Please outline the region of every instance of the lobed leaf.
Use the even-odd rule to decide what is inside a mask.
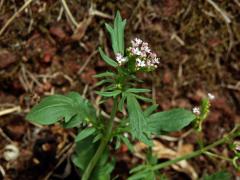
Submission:
[[[111,37],[112,47],[115,54],[118,53],[124,55],[124,31],[126,23],[126,20],[122,20],[121,16],[119,12],[119,10],[116,14],[114,21],[114,25],[112,28],[109,24],[105,24],[106,29],[107,29],[110,34]]]
[[[79,123],[84,121],[85,120],[95,120],[96,118],[96,114],[95,110],[89,102],[77,93],[76,92],[72,92],[65,95],[67,96],[61,95],[54,95],[43,98],[41,102],[35,106],[34,106],[30,112],[26,117],[26,119],[35,123],[46,125],[52,124],[62,119],[64,119],[65,123],[72,121],[70,120],[74,120],[74,124],[75,124],[77,118],[79,121]]]
[[[127,99],[127,108],[129,113],[129,117],[131,132],[131,133],[135,139],[136,138],[148,145],[152,145],[152,143],[147,136],[147,132],[148,130],[147,125],[147,121],[145,117],[137,100],[134,95],[130,94],[128,94]]]

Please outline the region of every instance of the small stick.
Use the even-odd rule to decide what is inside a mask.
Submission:
[[[11,108],[0,111],[0,116],[1,116],[15,112],[20,112],[21,111],[21,107],[20,106],[16,106],[16,107]]]
[[[4,2],[4,0],[1,0],[0,3],[0,11]]]
[[[71,153],[72,155],[73,150],[74,151],[75,146],[74,142],[72,145],[71,143],[68,147],[67,151],[65,151],[65,152],[61,157],[58,162],[52,170],[45,176],[44,180],[48,180],[50,177],[54,172],[62,163],[66,158],[68,158]]]
[[[76,21],[68,7],[68,6],[65,0],[61,0],[61,2],[65,11],[67,16],[73,25],[76,26],[77,29],[78,25],[77,21]]]
[[[113,17],[112,16],[97,10],[96,8],[96,4],[91,2],[91,6],[89,12],[90,15],[93,16],[97,16],[109,19],[113,19]]]
[[[240,8],[240,2],[238,0],[234,0],[234,1]]]
[[[8,142],[12,144],[14,142],[10,139],[11,138],[7,136],[2,129],[1,127],[0,130],[0,135],[5,138]]]
[[[62,8],[61,6],[59,14],[57,18],[57,21],[60,21],[62,17],[64,10],[63,6]]]
[[[0,37],[6,29],[13,21],[29,4],[34,0],[29,0],[27,1],[26,1],[24,5],[9,19],[1,29],[0,32]]]
[[[97,51],[94,51],[94,52],[90,54],[90,55],[85,62],[81,68],[80,70],[79,68],[78,74],[81,74],[88,64],[92,58],[93,57],[97,54]]]
[[[211,0],[207,0],[207,2],[211,4],[216,10],[217,11],[220,13],[226,22],[227,24],[231,23],[231,19],[227,16],[226,12],[225,12],[219,8],[217,4]]]

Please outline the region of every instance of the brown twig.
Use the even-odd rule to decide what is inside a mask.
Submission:
[[[21,6],[21,8],[16,12],[15,13],[5,24],[1,29],[0,32],[0,37],[6,29],[13,21],[29,4],[30,6],[30,3],[34,0],[29,0],[25,2],[23,6]]]
[[[74,31],[78,26],[78,23],[73,16],[69,8],[68,7],[68,6],[65,0],[61,0],[62,5],[65,11],[67,18],[67,20],[68,18],[72,26],[75,26],[73,27]]]
[[[65,159],[69,157],[73,152],[75,147],[75,144],[73,143],[68,145],[69,148],[67,148],[63,149],[67,151],[62,152],[62,156],[58,156],[61,157],[58,162],[52,170],[45,176],[44,180],[48,180],[50,177],[54,172],[62,163]]]
[[[221,9],[216,3],[211,0],[205,0],[214,7],[216,11],[218,11],[221,15],[227,24],[231,23],[231,19],[227,16],[226,12]]]
[[[14,112],[20,112],[21,111],[21,107],[20,106],[16,106],[11,108],[5,109],[0,111],[0,116],[1,116],[13,113]]]
[[[80,70],[79,68],[78,74],[81,74],[88,64],[92,58],[93,57],[97,54],[97,53],[96,49],[94,52],[90,54],[81,68]]]

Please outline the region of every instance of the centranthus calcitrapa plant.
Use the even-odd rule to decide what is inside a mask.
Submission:
[[[146,73],[157,70],[160,61],[156,54],[152,51],[147,43],[138,38],[133,39],[129,47],[125,49],[124,32],[126,21],[122,19],[119,13],[117,13],[114,22],[113,26],[106,24],[106,28],[110,35],[114,57],[109,57],[100,46],[98,49],[101,57],[108,65],[112,67],[112,70],[95,75],[96,78],[102,79],[97,84],[97,86],[103,86],[103,90],[95,92],[102,97],[101,103],[105,103],[110,97],[113,101],[113,106],[109,118],[103,115],[102,111],[97,111],[91,103],[77,92],[71,92],[65,95],[54,95],[43,98],[31,111],[27,116],[27,120],[44,125],[50,125],[58,122],[65,128],[77,128],[78,130],[75,140],[76,145],[74,154],[72,156],[72,160],[78,169],[81,175],[81,179],[86,180],[90,179],[99,180],[111,179],[111,173],[114,168],[115,161],[114,157],[110,156],[110,149],[118,149],[122,143],[126,145],[130,152],[134,153],[134,146],[132,142],[137,141],[141,141],[149,147],[149,151],[147,154],[145,163],[138,166],[131,170],[129,179],[146,179],[150,180],[158,177],[158,170],[165,167],[182,160],[191,158],[200,154],[205,150],[197,151],[192,154],[158,164],[151,151],[153,145],[152,136],[159,136],[171,132],[178,131],[187,126],[191,123],[200,124],[207,114],[209,107],[209,99],[204,100],[200,109],[194,109],[194,112],[180,108],[177,108],[161,112],[156,112],[158,105],[153,103],[152,99],[148,98],[146,94],[150,92],[150,89],[138,88],[136,84],[142,81],[135,75],[138,73]],[[141,102],[148,103],[150,107],[143,109],[140,105]],[[210,147],[205,147],[208,149],[224,142],[220,141]]]

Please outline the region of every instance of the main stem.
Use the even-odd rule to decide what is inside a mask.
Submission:
[[[113,128],[114,118],[116,114],[117,110],[117,101],[118,97],[117,95],[114,99],[114,103],[110,118],[110,120],[106,127],[106,132],[105,134],[101,140],[100,144],[95,154],[89,163],[82,177],[82,180],[88,180],[96,164],[101,156],[107,145],[111,137],[112,130]]]

